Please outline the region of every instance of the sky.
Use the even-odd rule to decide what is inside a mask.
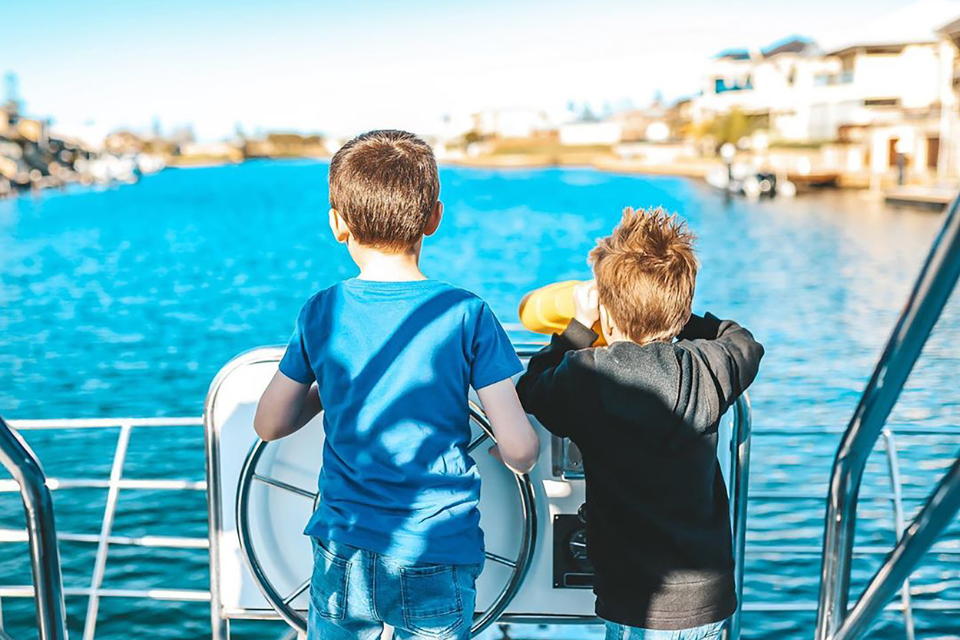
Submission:
[[[53,118],[55,127],[107,131],[123,127],[147,132],[157,120],[164,132],[190,123],[201,140],[224,139],[239,127],[249,135],[269,130],[317,132],[340,137],[375,128],[404,128],[427,134],[439,131],[444,115],[461,115],[492,107],[533,107],[560,115],[571,101],[594,108],[647,105],[658,92],[668,100],[696,93],[707,58],[729,47],[760,48],[794,33],[825,41],[841,41],[844,30],[910,3],[903,0],[755,0],[691,1],[533,0],[346,2],[279,0],[165,0],[161,2],[46,0],[38,3],[1,0],[0,73],[14,72],[29,115]]]

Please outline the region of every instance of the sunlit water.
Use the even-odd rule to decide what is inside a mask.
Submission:
[[[585,253],[618,220],[621,207],[660,205],[686,216],[699,236],[700,272],[695,309],[734,318],[752,330],[768,349],[759,378],[752,391],[755,429],[743,625],[749,639],[811,638],[825,488],[838,434],[762,436],[763,429],[842,427],[848,420],[942,219],[939,214],[889,209],[859,194],[823,194],[770,202],[725,201],[702,185],[685,179],[624,176],[577,169],[491,171],[447,167],[441,175],[446,215],[439,233],[425,243],[424,272],[475,292],[489,301],[504,323],[516,323],[516,303],[527,290],[557,280],[588,277]],[[307,162],[256,162],[229,167],[166,171],[132,186],[102,191],[82,189],[0,202],[0,414],[7,418],[199,416],[208,384],[222,364],[238,353],[258,345],[284,343],[303,299],[356,269],[327,231],[326,164]],[[891,424],[948,427],[960,425],[960,307],[954,299],[944,314],[892,417]],[[156,603],[106,597],[101,604],[97,637],[187,639],[209,634],[208,605]],[[207,557],[203,550],[158,551],[113,546],[104,584],[105,588],[208,588]],[[204,495],[125,490],[121,492],[114,535],[207,535]],[[123,476],[131,478],[204,478],[201,430],[184,429],[134,432]],[[28,432],[49,476],[107,478],[117,431]],[[956,453],[960,437],[901,436],[899,440],[909,518]],[[914,599],[926,607],[938,599],[960,601],[960,555],[932,554],[914,577]],[[59,527],[64,532],[97,533],[107,492],[103,490],[63,490],[54,493]],[[859,543],[887,547],[893,540],[890,503],[865,497],[860,507]],[[64,542],[64,580],[69,587],[88,586],[95,545]],[[30,582],[25,544],[0,544],[0,585]],[[919,637],[958,637],[958,612],[917,611]],[[29,600],[3,601],[5,627],[16,639],[32,637],[34,626]],[[513,627],[512,637],[597,638],[597,629]],[[877,451],[863,483],[865,496],[886,493],[885,457]],[[23,527],[17,494],[1,493],[0,527]],[[237,637],[281,637],[282,627],[268,622],[234,626]],[[855,590],[871,575],[881,557],[858,554],[854,569]],[[888,612],[872,637],[903,638],[900,614]],[[87,600],[68,597],[71,634],[80,637]],[[941,547],[960,549],[960,529],[956,522]],[[788,613],[759,611],[778,604],[798,609]],[[770,550],[786,543],[795,548],[790,554]],[[817,497],[786,500],[783,492]]]

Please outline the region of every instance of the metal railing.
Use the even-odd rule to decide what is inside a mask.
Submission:
[[[120,468],[120,473],[111,475],[110,479],[46,478],[46,487],[55,492],[77,489],[148,489],[166,491],[205,491],[205,482],[186,479],[124,479],[121,466],[113,461],[110,468]],[[106,528],[101,525],[99,533],[58,533],[59,541],[96,545],[105,566],[109,546],[133,546],[154,549],[207,549],[209,544],[207,537],[117,536],[107,531],[105,544],[100,543]],[[11,421],[11,425],[21,431],[40,431],[83,428],[119,430],[126,424],[131,428],[200,427],[203,419],[199,418],[150,418]],[[94,587],[92,576],[89,586],[62,589],[67,598],[96,596],[100,599],[106,598],[177,602],[210,602],[210,591],[187,589],[133,589]],[[956,438],[960,445],[960,428],[937,428],[906,426],[896,428],[896,441],[882,440],[890,449],[886,453],[889,472],[889,482],[900,475],[900,463],[896,453],[896,443],[905,448],[925,446],[926,438],[932,436]],[[746,536],[746,529],[734,527],[734,545],[745,545],[747,558],[819,556],[823,548],[813,544],[764,544]],[[828,435],[838,435],[844,431],[837,427],[769,427],[752,431],[745,423],[740,439],[749,434],[753,440],[785,437],[818,439]],[[749,614],[808,613],[817,611],[817,601],[758,602],[747,599],[741,606],[741,612]],[[802,501],[822,501],[823,493],[816,488],[791,490],[752,490],[749,496],[750,502],[771,501],[787,503]],[[911,609],[926,612],[960,612],[960,601],[927,599],[913,602]],[[0,598],[29,598],[35,595],[32,585],[0,586]],[[889,503],[896,509],[896,492],[882,492],[875,487],[861,495],[861,499]],[[29,540],[28,531],[0,529],[0,543],[21,543]],[[853,550],[856,555],[874,557],[889,553],[889,548],[877,545],[860,545]],[[938,553],[960,558],[960,546],[936,544],[932,549]],[[901,501],[922,501],[928,496],[916,491],[899,491]],[[13,480],[0,480],[0,494],[19,491],[19,485]],[[886,610],[910,614],[902,603],[887,605]],[[730,482],[747,483],[748,477],[744,472]],[[743,581],[743,565],[737,567],[737,581]],[[95,632],[95,624],[85,621],[85,631]],[[126,455],[126,449],[116,446],[113,453]],[[198,447],[203,439],[198,429],[197,437]],[[733,506],[737,512],[747,504]],[[740,625],[738,617],[732,624]],[[744,470],[749,469],[744,459]]]
[[[23,500],[30,551],[33,580],[36,590],[36,612],[38,629],[41,640],[66,640],[65,606],[62,588],[62,580],[52,500],[43,471],[37,458],[23,440],[0,417],[0,461],[13,477]]]
[[[735,559],[735,588],[738,600],[738,606],[724,630],[723,640],[739,640],[741,636],[741,617],[743,609],[743,588],[745,565],[746,531],[749,494],[749,471],[752,436],[752,415],[749,397],[745,392],[734,405],[734,424],[731,445],[731,460],[734,461],[730,481],[733,486],[732,523],[732,532],[733,555]]]
[[[63,628],[62,597],[82,596],[88,598],[84,627],[83,640],[94,640],[101,597],[129,598],[185,602],[211,600],[209,591],[186,589],[126,589],[102,588],[110,545],[181,549],[207,549],[209,544],[206,538],[155,536],[128,537],[111,535],[120,491],[124,489],[143,489],[173,491],[206,491],[206,482],[181,479],[123,479],[123,469],[132,430],[136,428],[159,427],[202,427],[202,418],[127,418],[111,419],[19,420],[9,423],[19,431],[86,428],[119,429],[109,479],[67,479],[49,478],[39,481],[48,504],[51,490],[90,489],[107,489],[107,498],[98,534],[53,533],[52,554],[46,547],[43,556],[49,572],[56,572],[56,591],[59,595],[60,612],[57,616],[44,604],[41,617],[41,601],[46,602],[52,597],[46,582],[34,578],[35,589],[29,585],[0,586],[0,598],[15,597],[36,597],[38,602],[38,620],[41,624],[41,640],[66,638],[66,631],[61,635],[43,635],[43,620],[50,620],[53,625]],[[97,544],[94,566],[88,588],[61,588],[60,568],[56,545],[57,540]],[[34,536],[31,531],[0,529],[0,543],[30,541],[32,549]],[[14,491],[24,484],[15,473],[13,482],[0,480],[0,493]],[[25,449],[21,437],[14,435],[15,440]],[[53,531],[52,510],[49,531]]]
[[[960,276],[960,199],[959,195],[953,202],[907,302],[839,445],[832,471],[828,494],[816,635],[817,640],[853,640],[865,634],[874,618],[909,575],[916,564],[950,522],[960,505],[960,459],[945,475],[918,516],[906,531],[848,615],[848,605],[852,552],[856,527],[856,507],[866,462],[905,383]]]

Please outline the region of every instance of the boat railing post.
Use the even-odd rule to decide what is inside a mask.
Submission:
[[[952,523],[954,516],[960,509],[960,457],[958,457],[932,493],[911,525],[877,571],[835,635],[834,640],[858,640],[866,634],[871,624],[943,531]]]
[[[905,523],[902,498],[902,486],[899,461],[896,441],[892,429],[884,428],[882,432],[888,465],[888,473],[891,486],[893,511],[893,526],[896,543],[900,541],[904,535]],[[907,640],[915,640],[915,627],[914,623],[909,579],[905,579],[901,592],[901,600],[905,631]]]
[[[111,534],[118,500],[123,468],[130,438],[132,426],[128,423],[124,423],[120,428],[110,473],[108,493],[101,528],[98,539],[94,568],[91,579],[89,597],[84,629],[83,640],[94,640],[100,601],[100,591],[105,573],[109,544],[109,538]]]
[[[732,527],[733,549],[735,561],[735,586],[738,602],[738,608],[731,617],[724,632],[724,640],[739,640],[741,633],[741,613],[743,609],[743,588],[749,478],[749,473],[752,427],[751,407],[748,395],[744,393],[735,403],[733,417],[734,419],[732,449],[734,463],[731,481],[733,488],[733,520]]]
[[[19,485],[25,511],[34,587],[38,629],[40,640],[67,640],[67,634],[61,570],[51,494],[38,459],[21,437],[0,418],[0,461]]]
[[[914,287],[839,445],[832,470],[827,499],[816,635],[816,640],[831,640],[840,628],[847,613],[852,552],[856,523],[856,505],[866,461],[924,345],[939,317],[960,275],[960,195],[951,204],[942,228],[932,247]]]

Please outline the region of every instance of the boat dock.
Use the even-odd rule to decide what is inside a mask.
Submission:
[[[955,188],[944,187],[917,186],[900,186],[884,192],[884,201],[890,205],[909,206],[942,211],[956,196],[957,192]]]

